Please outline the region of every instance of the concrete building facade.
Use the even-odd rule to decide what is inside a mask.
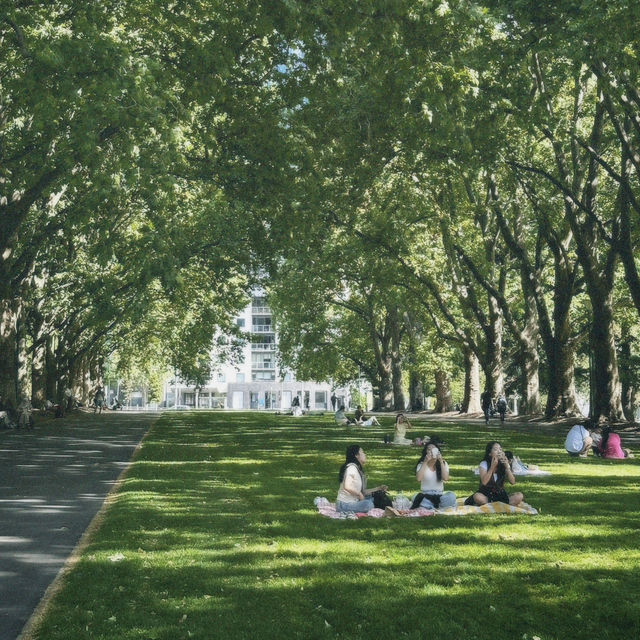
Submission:
[[[300,407],[310,411],[332,411],[331,397],[335,393],[337,406],[344,404],[348,407],[356,403],[356,398],[352,398],[348,390],[344,388],[335,388],[328,382],[298,381],[292,372],[279,369],[277,359],[277,335],[271,312],[263,292],[254,291],[251,302],[236,319],[237,327],[247,334],[248,340],[243,350],[241,362],[231,365],[224,365],[217,368],[206,385],[199,390],[178,380],[170,380],[165,385],[163,406],[167,407],[190,408],[222,408],[244,410],[290,410],[296,397]],[[369,385],[362,381],[359,388],[371,407],[371,391]]]

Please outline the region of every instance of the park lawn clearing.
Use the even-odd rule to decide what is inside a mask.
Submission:
[[[444,452],[453,476],[447,487],[463,498],[477,488],[478,480],[470,469],[480,461],[487,441],[496,439],[523,459],[553,472],[553,476],[519,478],[516,487],[539,512],[536,517],[494,515],[481,517],[333,520],[319,516],[312,500],[318,495],[335,499],[338,472],[347,444],[359,442],[368,455],[369,485],[388,484],[392,493],[411,495],[416,492],[415,467],[420,449],[384,446],[381,436],[392,431],[390,418],[382,418],[382,426],[348,430],[335,425],[331,416],[297,418],[257,413],[183,412],[164,415],[151,430],[86,549],[51,602],[33,636],[42,640],[95,639],[141,640],[287,638],[539,639],[636,638],[640,629],[639,460],[570,459],[562,450],[563,437],[486,428],[482,423],[426,422],[419,435],[437,433],[449,443]]]

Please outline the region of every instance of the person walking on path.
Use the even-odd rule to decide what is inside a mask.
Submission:
[[[481,406],[483,410],[485,419],[485,424],[488,424],[491,410],[492,398],[490,391],[486,387],[484,391],[480,396],[481,402]]]
[[[101,415],[102,410],[105,405],[105,394],[102,385],[98,384],[95,394],[94,399],[94,414],[99,408],[99,412]]]
[[[500,416],[501,423],[504,423],[507,410],[508,407],[506,398],[504,394],[500,394],[496,403],[496,408]]]

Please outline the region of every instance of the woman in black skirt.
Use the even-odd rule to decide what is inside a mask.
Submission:
[[[523,495],[520,491],[509,495],[504,488],[505,480],[514,485],[515,479],[508,460],[499,442],[493,441],[487,444],[484,458],[479,466],[481,483],[479,489],[465,501],[465,504],[480,506],[492,502],[503,502],[514,506],[523,501]]]

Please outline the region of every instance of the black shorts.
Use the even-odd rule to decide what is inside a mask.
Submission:
[[[504,488],[500,489],[493,487],[488,487],[482,484],[475,493],[480,493],[488,498],[488,502],[502,502],[509,505],[509,497]],[[472,494],[464,503],[472,505],[476,503],[475,502]]]

